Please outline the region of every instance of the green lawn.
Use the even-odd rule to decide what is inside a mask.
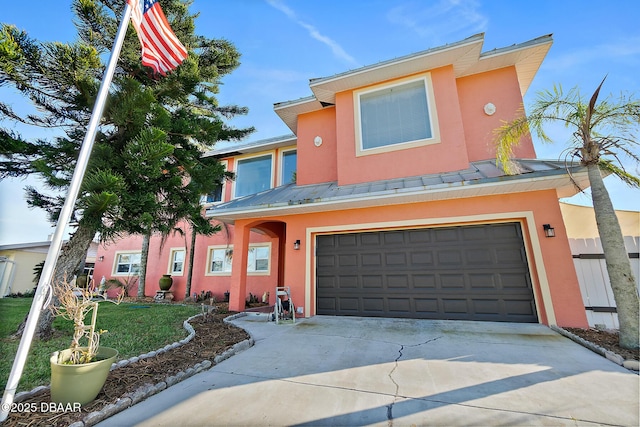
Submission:
[[[201,311],[200,307],[171,304],[122,303],[118,306],[108,303],[101,303],[98,312],[97,328],[109,331],[101,336],[101,345],[116,348],[119,352],[118,360],[125,359],[158,349],[186,337],[187,333],[182,326],[184,320]],[[67,348],[70,343],[72,332],[72,322],[57,317],[53,324],[56,331],[54,338],[45,342],[34,339],[17,391],[27,391],[37,386],[49,384],[50,378],[49,356],[55,351]],[[0,302],[0,391],[4,391],[20,340],[9,338],[29,311],[32,303],[32,298],[2,298]]]

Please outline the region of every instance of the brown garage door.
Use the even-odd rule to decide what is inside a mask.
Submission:
[[[520,224],[516,223],[486,225],[326,235],[317,236],[317,314],[389,317],[527,322],[537,322],[534,300]]]

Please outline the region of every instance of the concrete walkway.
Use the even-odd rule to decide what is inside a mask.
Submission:
[[[540,325],[531,324],[332,317],[319,316],[300,320],[294,325],[266,322],[266,315],[253,314],[233,321],[255,338],[255,346],[104,421],[98,426],[241,426],[320,425],[324,426],[495,425],[547,426],[552,425],[639,425],[639,376]]]

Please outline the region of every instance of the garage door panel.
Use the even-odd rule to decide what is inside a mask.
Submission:
[[[438,253],[437,258],[439,266],[453,266],[451,265],[459,266],[462,262],[463,257],[461,250],[443,250]]]
[[[427,288],[431,289],[436,288],[437,284],[437,278],[435,274],[416,274],[412,276],[413,282],[413,286],[415,289],[422,288]]]
[[[408,290],[410,287],[410,275],[388,275],[387,278],[387,284],[388,288],[400,289],[404,289]]]
[[[519,223],[358,233],[317,237],[317,314],[410,317],[420,318],[536,322],[537,318],[532,287]]]
[[[359,298],[347,297],[336,298],[336,306],[338,311],[347,314],[352,314],[350,313],[356,314],[362,312],[359,302]]]
[[[411,312],[411,298],[387,298],[388,306],[388,311],[392,313],[405,314]]]
[[[362,298],[362,311],[371,315],[376,314],[383,315],[384,311],[384,297],[368,297],[366,298]]]
[[[492,256],[492,252],[482,248],[476,249],[470,249],[465,251],[465,260],[467,265],[472,265],[477,267],[481,267],[494,262]]]
[[[439,274],[440,282],[440,287],[445,290],[454,288],[457,289],[465,289],[465,279],[464,275],[460,274]]]
[[[356,289],[360,287],[359,281],[359,277],[354,275],[352,276],[342,275],[336,277],[336,281],[337,285],[336,288],[343,289]]]
[[[339,255],[336,257],[338,262],[338,267],[354,267],[358,265],[358,256],[356,255]]]
[[[415,252],[412,252],[410,255],[411,264],[423,268],[429,267],[434,265],[434,257],[432,252],[426,252],[419,251]]]
[[[480,288],[485,289],[497,289],[497,286],[494,274],[476,274],[472,273],[468,275],[470,289]]]
[[[362,286],[363,288],[372,289],[382,289],[383,287],[383,277],[379,275],[363,275],[362,278]]]
[[[418,317],[424,317],[424,319],[426,315],[436,315],[440,313],[439,305],[437,299],[433,298],[417,298],[414,300],[415,306],[415,312],[421,316]]]

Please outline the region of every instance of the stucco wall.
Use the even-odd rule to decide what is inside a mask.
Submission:
[[[37,284],[33,283],[34,275],[34,267],[39,263],[45,260],[46,256],[46,251],[31,252],[15,250],[9,250],[5,251],[0,251],[0,256],[7,257],[11,262],[3,263],[4,267],[4,273],[2,276],[2,283],[0,283],[0,290],[3,296],[10,293],[24,293],[33,290]],[[9,282],[12,277],[12,269],[15,269],[15,273],[13,273],[13,281],[11,285]]]
[[[285,255],[286,261],[284,282],[292,287],[293,298],[297,306],[304,306],[306,315],[313,315],[315,311],[314,243],[316,234],[386,229],[390,227],[401,228],[413,228],[495,222],[518,221],[522,224],[540,321],[564,326],[585,327],[587,324],[575,270],[555,191],[551,190],[517,194],[419,203],[408,205],[346,210],[266,218],[261,219],[284,221],[287,225],[287,241],[285,245]],[[544,223],[554,224],[557,238],[546,238],[542,229]],[[242,228],[252,220],[238,220],[235,225]],[[294,240],[301,240],[302,248],[296,251],[293,247]]]

